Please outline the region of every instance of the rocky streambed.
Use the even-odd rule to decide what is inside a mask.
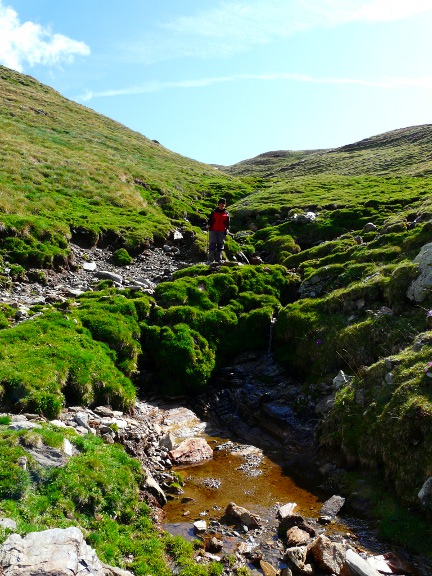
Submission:
[[[201,562],[231,558],[229,565],[224,567],[224,574],[235,574],[235,569],[246,565],[252,574],[279,575],[302,574],[350,574],[371,576],[381,574],[428,574],[418,570],[404,558],[375,540],[371,527],[364,533],[356,531],[361,525],[348,516],[341,514],[345,500],[336,494],[326,500],[324,493],[316,494],[299,485],[280,464],[289,449],[272,442],[271,436],[263,435],[265,448],[216,435],[229,432],[220,428],[220,421],[205,421],[182,402],[168,402],[156,397],[138,401],[132,414],[127,415],[104,406],[94,408],[71,407],[63,411],[60,418],[51,422],[53,426],[73,428],[77,434],[98,434],[108,443],[120,442],[141,462],[146,478],[143,490],[153,511],[154,520],[164,529],[187,538],[198,538],[204,542],[205,549],[196,559]],[[31,456],[42,466],[60,466],[74,453],[70,444],[58,450],[42,446],[29,448]],[[36,414],[11,415],[13,429],[30,429],[39,427],[41,420]],[[245,422],[241,434],[249,427]],[[185,481],[179,483],[179,472]]]
[[[130,415],[117,412],[106,406],[94,408],[69,407],[53,425],[73,427],[78,434],[98,434],[108,443],[119,442],[142,463],[146,478],[143,491],[153,511],[153,519],[162,528],[185,537],[202,539],[206,548],[196,556],[198,562],[224,561],[224,574],[235,574],[236,569],[247,566],[251,573],[268,575],[317,574],[367,575],[391,574],[427,576],[432,570],[421,561],[379,542],[372,523],[359,519],[338,494],[331,491],[326,479],[337,471],[330,462],[317,462],[314,446],[314,432],[317,420],[326,411],[334,393],[332,389],[319,391],[325,401],[317,407],[281,367],[276,364],[269,352],[261,354],[245,354],[218,373],[209,392],[191,403],[181,399],[141,398]],[[17,321],[25,320],[29,306],[39,303],[60,301],[89,289],[102,279],[110,279],[117,285],[151,291],[157,282],[170,278],[173,271],[184,264],[181,251],[174,246],[167,246],[145,251],[131,269],[114,267],[108,252],[97,248],[87,249],[73,246],[75,265],[69,270],[48,273],[44,284],[23,280],[1,290],[0,299],[17,307]],[[43,466],[61,466],[73,453],[71,445],[57,451],[41,446],[34,449],[31,456]],[[12,428],[38,427],[39,415],[12,415]]]

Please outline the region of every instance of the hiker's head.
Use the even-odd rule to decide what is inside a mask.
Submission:
[[[221,208],[226,206],[226,199],[224,198],[220,198],[218,201],[218,206]]]

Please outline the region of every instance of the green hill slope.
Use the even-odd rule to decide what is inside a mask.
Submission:
[[[432,172],[432,125],[420,125],[396,130],[368,138],[361,141],[334,149],[326,150],[296,151],[286,151],[270,152],[228,167],[220,168],[230,174],[246,176],[261,175],[268,177],[285,180],[298,177],[324,174],[329,175],[358,176],[362,175],[393,176],[429,176]]]
[[[280,150],[263,153],[253,158],[245,160],[231,166],[217,166],[224,172],[228,174],[240,176],[255,176],[270,177],[282,168],[296,163],[309,156],[323,152],[323,150],[311,150],[289,151]]]
[[[195,224],[214,202],[216,196],[222,193],[230,198],[247,188],[214,168],[175,154],[157,143],[105,117],[66,99],[52,89],[31,78],[0,66],[0,210],[2,214],[3,237],[14,231],[26,243],[50,242],[51,248],[34,265],[50,265],[55,257],[61,259],[67,249],[67,241],[76,230],[92,244],[107,236],[132,249],[139,249],[152,240],[165,237],[175,224],[186,226],[186,219]]]

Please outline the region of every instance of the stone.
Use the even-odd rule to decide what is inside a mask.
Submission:
[[[105,576],[106,571],[93,549],[85,543],[82,532],[77,527],[71,527],[64,529],[54,529],[30,533],[22,538],[19,534],[13,534],[8,537],[0,549],[0,565],[3,569],[3,576],[76,576]]]
[[[322,506],[320,510],[320,514],[335,517],[341,509],[345,503],[345,498],[340,496],[334,495],[326,501]]]
[[[306,532],[312,537],[316,537],[316,530],[312,526],[308,524],[302,516],[298,514],[293,514],[285,516],[282,520],[281,518],[278,529],[279,534],[287,533],[288,530],[293,527],[296,526],[305,532]]]
[[[170,451],[173,450],[176,444],[175,437],[170,433],[169,433],[160,438],[159,443],[160,447],[166,448]]]
[[[432,477],[429,477],[424,483],[421,488],[418,494],[418,497],[422,506],[425,508],[431,507],[432,503]]]
[[[213,456],[213,450],[204,438],[192,438],[183,441],[174,449],[169,452],[168,456],[171,461],[178,465],[195,463],[212,458]]]
[[[348,376],[341,370],[340,370],[335,378],[333,378],[333,384],[334,388],[338,389],[345,385],[346,384],[353,378],[352,376]]]
[[[299,546],[297,547],[292,547],[287,549],[285,553],[284,560],[291,563],[297,569],[301,570],[305,567],[307,554],[307,546]]]
[[[196,533],[201,533],[206,531],[207,527],[207,522],[204,520],[197,520],[199,521],[195,521],[193,525],[195,534]]]
[[[93,411],[97,414],[103,417],[107,417],[107,418],[115,416],[113,411],[110,407],[106,406],[99,406],[95,408],[94,409]]]
[[[260,520],[258,516],[253,514],[246,509],[231,502],[227,507],[225,511],[225,515],[228,523],[232,523],[243,526],[244,525],[251,529],[260,528]]]
[[[94,276],[97,278],[111,280],[116,283],[121,284],[123,283],[123,277],[118,274],[109,271],[105,271],[101,270],[102,271],[96,271]]]
[[[342,544],[333,542],[327,537],[321,534],[309,550],[313,555],[315,563],[323,570],[327,573],[339,574],[345,562],[345,549]]]
[[[144,469],[145,477],[144,486],[149,492],[155,496],[159,503],[163,506],[167,503],[167,499],[164,492],[158,483],[153,477],[148,469]]]
[[[13,519],[9,518],[0,518],[0,527],[5,528],[3,529],[8,529],[12,531],[16,530],[17,526],[16,522]]]
[[[367,557],[367,563],[369,564],[376,570],[382,574],[394,574],[393,570],[387,562],[383,554],[377,556]]]
[[[97,267],[96,263],[94,262],[84,262],[82,265],[83,269],[87,271],[95,271]]]
[[[62,467],[66,464],[68,459],[66,454],[61,450],[56,449],[42,444],[42,447],[37,447],[25,448],[28,453],[29,453],[38,464],[45,468],[55,468]]]
[[[28,430],[38,428],[40,428],[40,424],[37,424],[33,422],[25,421],[18,422],[20,421],[16,422],[12,422],[8,427],[8,429],[16,431],[24,430]]]
[[[336,396],[336,392],[333,393],[328,395],[316,404],[315,409],[316,413],[322,415],[328,414],[330,412],[334,405]]]
[[[428,243],[422,247],[418,255],[414,258],[413,262],[419,266],[419,275],[410,285],[407,291],[407,296],[410,300],[418,303],[423,301],[430,293],[432,286],[432,243]]]
[[[260,560],[260,567],[262,571],[264,576],[278,576],[279,572],[272,565],[267,562],[263,560]]]
[[[214,536],[208,540],[205,545],[206,552],[207,551],[212,553],[216,552],[220,552],[223,548],[223,541]]]
[[[284,505],[279,508],[277,512],[276,517],[281,520],[282,520],[287,517],[292,515],[294,510],[297,506],[297,504],[292,502]]]
[[[377,230],[377,226],[373,223],[369,222],[365,224],[362,230],[362,231],[366,233],[366,232],[370,232],[375,231]]]
[[[348,574],[354,576],[383,576],[365,560],[355,552],[351,549],[347,549],[345,561],[345,565],[348,569]]]
[[[311,535],[297,526],[294,526],[287,531],[287,547],[295,547],[304,545],[308,543],[311,539]]]

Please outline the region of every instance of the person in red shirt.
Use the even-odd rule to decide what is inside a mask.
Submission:
[[[230,216],[226,209],[226,198],[220,198],[218,202],[218,206],[210,215],[208,219],[207,226],[210,235],[209,244],[209,261],[211,262],[215,261],[220,263],[226,236],[229,231],[230,221]]]

